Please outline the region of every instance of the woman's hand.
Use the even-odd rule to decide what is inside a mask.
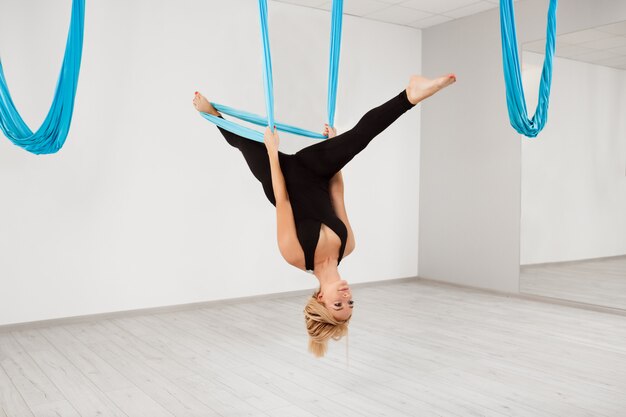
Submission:
[[[279,139],[278,133],[275,129],[273,133],[268,125],[265,131],[264,136],[264,142],[268,152],[268,154],[273,155],[278,155]]]
[[[329,138],[332,138],[336,136],[337,134],[336,129],[333,127],[331,127],[327,124],[323,125],[325,126],[323,133],[323,135]]]

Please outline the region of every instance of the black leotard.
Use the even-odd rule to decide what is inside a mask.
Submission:
[[[351,130],[303,149],[292,155],[279,152],[279,160],[293,212],[299,241],[305,256],[305,266],[308,271],[314,270],[314,257],[322,223],[326,225],[338,235],[341,241],[338,257],[338,265],[344,254],[348,233],[346,226],[337,216],[332,206],[329,190],[329,180],[355,156],[367,146],[369,142],[413,106],[409,101],[405,91],[402,92],[382,105],[367,112]],[[253,174],[262,184],[266,197],[275,206],[275,201],[271,178],[271,171],[267,151],[263,143],[252,141],[218,127],[228,143],[240,150]]]

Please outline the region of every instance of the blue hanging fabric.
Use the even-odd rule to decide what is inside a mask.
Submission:
[[[34,154],[48,154],[57,152],[63,145],[69,132],[72,116],[82,55],[84,24],[85,0],[73,0],[70,27],[62,66],[51,107],[44,121],[37,131],[33,132],[26,124],[18,112],[10,95],[0,59],[0,128],[7,137],[16,145]]]
[[[500,0],[500,15],[504,77],[506,86],[506,94],[508,111],[511,125],[520,133],[530,138],[536,137],[544,127],[547,121],[552,74],[552,65],[555,46],[557,0],[550,0],[548,14],[547,37],[544,62],[539,90],[539,99],[533,119],[529,119],[523,89],[516,33],[513,0]]]
[[[275,121],[274,116],[274,104],[272,68],[269,39],[267,11],[267,0],[259,0],[261,35],[263,46],[264,61],[263,74],[266,108],[266,117],[261,116],[232,108],[221,104],[211,103],[219,112],[259,126],[275,126],[279,130],[301,136],[318,139],[327,139],[322,134]],[[328,124],[333,127],[334,123],[340,50],[343,7],[343,0],[333,0],[332,13],[330,56],[328,90]],[[227,120],[205,113],[200,113],[202,117],[219,126],[240,136],[263,143],[263,133]]]
[[[328,124],[332,127],[334,124],[336,101],[338,78],[340,51],[342,31],[343,1],[333,1],[332,6],[331,40],[330,47],[329,71],[328,82],[328,102],[327,106],[328,112]]]
[[[273,74],[270,48],[268,27],[268,23],[267,0],[259,0],[260,22],[262,43],[264,56],[263,79],[265,95],[267,122],[267,126],[271,127],[275,125],[274,116]]]

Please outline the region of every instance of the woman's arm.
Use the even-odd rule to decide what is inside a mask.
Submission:
[[[346,212],[344,200],[344,185],[341,171],[338,171],[331,179],[329,183],[329,192],[331,197],[331,201],[336,214],[342,221],[345,225],[348,231],[348,236],[344,253],[344,257],[350,254],[355,249],[355,238]],[[323,133],[323,134],[330,139],[336,136],[336,129],[326,124]]]
[[[351,227],[346,210],[344,200],[344,189],[342,173],[338,171],[329,182],[329,192],[331,197],[331,201],[336,214],[340,218],[347,228],[348,234],[344,256],[348,256],[355,248],[355,241],[354,234]]]
[[[272,185],[276,202],[277,224],[277,239],[280,252],[284,259],[290,264],[302,269],[304,269],[304,253],[298,240],[293,213],[280,164],[278,156],[278,147],[279,141],[278,134],[271,131],[269,127],[265,130],[264,140],[268,153],[271,171]]]

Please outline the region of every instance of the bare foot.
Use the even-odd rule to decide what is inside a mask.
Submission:
[[[418,75],[411,76],[409,84],[406,90],[409,101],[414,105],[431,96],[440,90],[452,84],[456,81],[456,76],[453,74],[449,74],[432,80]]]
[[[220,114],[208,100],[204,96],[197,92],[196,92],[193,100],[193,104],[196,109],[200,112],[211,114],[215,116],[219,116]]]

